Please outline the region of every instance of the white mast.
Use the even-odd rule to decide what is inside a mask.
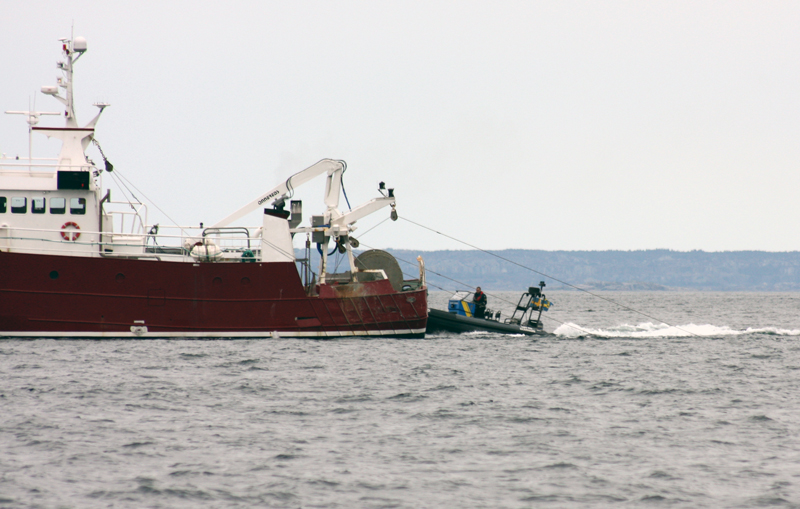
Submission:
[[[62,38],[62,50],[65,60],[57,62],[57,67],[62,70],[64,75],[58,78],[56,86],[43,86],[41,90],[44,94],[52,96],[64,104],[66,108],[64,113],[66,121],[64,128],[32,127],[31,129],[62,141],[62,148],[60,153],[58,167],[63,170],[89,170],[90,166],[85,155],[85,151],[93,137],[95,125],[107,104],[99,103],[94,104],[101,110],[84,128],[78,127],[74,109],[73,86],[73,65],[87,50],[87,43],[85,38],[76,36],[73,40]],[[59,87],[65,91],[65,97],[59,96]]]

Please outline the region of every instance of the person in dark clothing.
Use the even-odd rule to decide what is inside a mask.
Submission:
[[[480,287],[477,287],[474,296],[473,301],[475,305],[474,317],[483,319],[484,317],[487,301],[487,296],[482,291]]]

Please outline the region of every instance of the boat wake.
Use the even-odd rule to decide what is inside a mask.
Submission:
[[[736,329],[725,326],[718,326],[707,324],[702,325],[694,324],[675,326],[664,324],[656,324],[648,322],[635,325],[624,324],[608,328],[595,328],[585,327],[572,323],[564,323],[554,331],[554,335],[565,338],[573,338],[589,336],[608,338],[626,337],[632,338],[682,337],[699,336],[704,337],[727,336],[734,336],[750,334],[757,334],[791,336],[800,336],[800,330],[783,329],[775,327]]]

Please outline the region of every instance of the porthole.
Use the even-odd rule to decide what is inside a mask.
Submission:
[[[250,279],[247,277],[243,277],[241,280],[241,284],[244,285],[249,285],[250,283]]]
[[[222,279],[219,277],[215,277],[214,279],[213,277],[212,284],[215,286],[221,286],[222,284]]]
[[[125,280],[125,275],[121,273],[117,273],[119,274],[116,274],[115,279],[117,282],[121,282]]]
[[[54,280],[59,278],[59,272],[54,270],[49,273],[49,277]]]

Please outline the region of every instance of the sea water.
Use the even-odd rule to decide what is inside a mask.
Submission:
[[[505,336],[485,333],[433,335],[424,340],[373,339],[303,340],[0,340],[0,507],[288,507],[400,507],[799,507],[800,493],[800,294],[643,292],[612,293],[547,292],[554,305],[544,316],[547,337]],[[508,314],[519,296],[511,293],[489,293],[489,306]],[[444,307],[448,294],[431,293],[431,306]]]

